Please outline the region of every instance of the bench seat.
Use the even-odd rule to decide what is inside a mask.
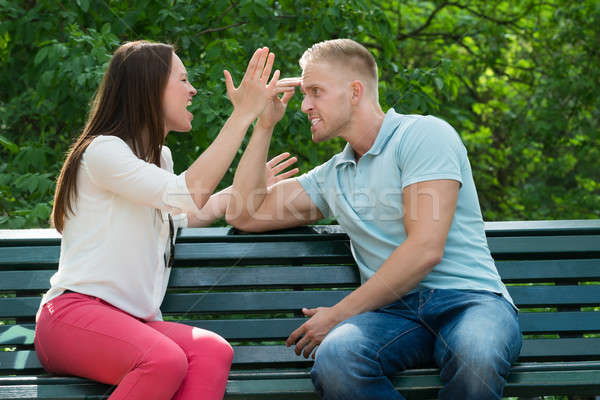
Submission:
[[[226,394],[227,399],[316,399],[309,375],[311,361],[298,356],[283,344],[286,337],[305,320],[300,308],[334,305],[360,283],[346,234],[337,226],[314,226],[261,234],[244,234],[229,228],[182,229],[178,234],[175,265],[162,309],[166,319],[186,323],[214,331],[225,337],[235,347],[234,359]],[[530,221],[485,223],[488,242],[501,276],[520,310],[519,323],[525,339],[519,362],[513,366],[504,396],[529,396],[549,394],[600,395],[600,220],[580,221]],[[52,229],[35,230],[0,230],[0,399],[60,399],[106,398],[112,387],[73,377],[55,377],[44,373],[33,349],[34,318],[42,293],[48,289],[50,277],[56,269],[60,248],[60,236]],[[435,398],[441,386],[438,369],[408,370],[392,378],[394,385],[409,399]]]

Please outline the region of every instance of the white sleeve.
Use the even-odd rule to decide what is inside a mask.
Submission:
[[[173,214],[195,212],[197,208],[189,192],[185,179],[185,172],[176,175],[151,163],[146,162],[138,158],[124,141],[114,136],[99,136],[90,143],[82,158],[82,165],[93,183],[101,187],[142,205],[151,206]]]

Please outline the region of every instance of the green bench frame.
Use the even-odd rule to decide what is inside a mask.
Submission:
[[[296,355],[282,343],[288,335],[305,320],[300,311],[302,307],[329,306],[340,300],[360,282],[346,235],[338,226],[314,226],[261,234],[242,234],[230,228],[183,229],[178,234],[175,266],[162,309],[165,317],[218,332],[234,345],[235,355],[227,389],[226,399],[316,399],[308,373],[312,362]],[[525,339],[519,363],[513,366],[504,396],[529,396],[547,394],[600,395],[600,220],[553,221],[486,222],[488,242],[502,278],[521,310],[519,320]],[[43,371],[33,349],[34,317],[42,293],[48,289],[50,277],[57,267],[61,237],[52,229],[0,230],[0,400],[29,398],[60,399],[106,398],[113,388],[80,378],[50,376]],[[434,398],[441,385],[437,368],[406,371],[392,378],[394,385],[409,399]]]

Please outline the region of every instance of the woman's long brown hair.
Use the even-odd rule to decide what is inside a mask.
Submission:
[[[73,203],[77,198],[77,176],[82,156],[89,144],[99,135],[110,135],[119,137],[131,146],[133,151],[139,158],[160,166],[160,155],[165,136],[165,126],[162,105],[162,98],[169,76],[174,48],[166,44],[137,41],[127,43],[119,47],[113,55],[102,81],[94,98],[88,119],[82,133],[70,149],[57,181],[52,215],[51,219],[55,228],[62,233],[67,215],[73,215]]]

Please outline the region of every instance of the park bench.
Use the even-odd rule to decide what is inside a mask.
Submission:
[[[300,311],[302,307],[329,306],[342,299],[359,281],[346,234],[337,226],[313,226],[262,234],[244,234],[229,228],[182,229],[178,235],[175,267],[162,309],[165,317],[215,331],[228,339],[236,351],[227,388],[226,399],[316,399],[308,373],[311,361],[295,355],[282,341],[305,320]],[[531,396],[545,394],[600,395],[600,220],[574,221],[486,222],[488,242],[503,280],[520,309],[520,325],[525,338],[519,362],[513,366],[504,396]],[[50,277],[58,265],[60,237],[53,229],[35,230],[0,230],[0,399],[42,398],[47,399],[102,399],[110,395],[111,387],[75,377],[58,377],[44,373],[33,349],[34,317],[42,293],[48,289]],[[434,398],[441,384],[437,368],[409,370],[392,378],[395,385],[407,398]]]

